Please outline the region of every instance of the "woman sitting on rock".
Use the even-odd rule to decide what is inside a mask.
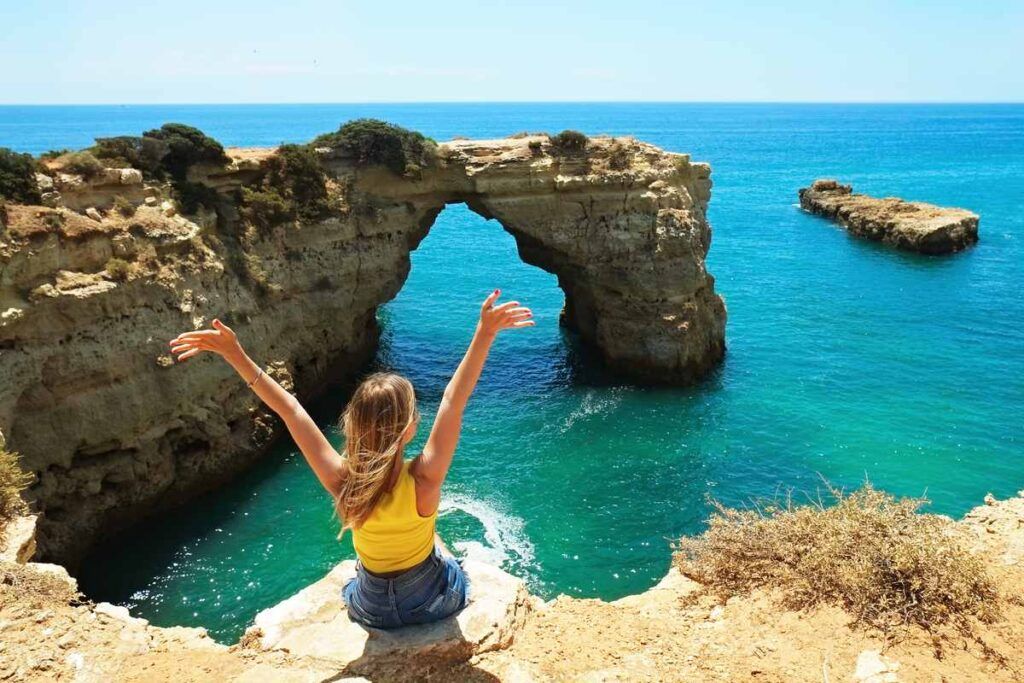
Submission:
[[[180,362],[206,351],[216,353],[229,363],[263,402],[279,415],[321,483],[333,496],[344,530],[351,529],[358,559],[356,576],[342,591],[352,619],[370,627],[389,628],[441,620],[466,606],[467,580],[459,563],[445,552],[434,532],[442,485],[446,478],[460,434],[463,411],[473,391],[495,337],[502,330],[533,326],[532,312],[515,301],[495,306],[501,291],[495,290],[482,304],[480,317],[472,342],[447,387],[422,454],[405,461],[404,448],[415,436],[419,419],[414,389],[408,380],[394,373],[375,373],[364,380],[355,391],[340,419],[346,441],[343,455],[339,455],[299,402],[247,356],[232,329],[214,319],[214,329],[182,333],[170,344]]]

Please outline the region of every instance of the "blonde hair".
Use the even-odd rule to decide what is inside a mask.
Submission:
[[[339,538],[346,530],[360,527],[370,515],[384,493],[396,460],[402,458],[405,432],[419,418],[413,385],[402,376],[392,373],[374,373],[366,378],[355,391],[341,417],[341,427],[345,437],[344,455],[346,466],[346,475],[336,500],[336,510],[343,524]]]

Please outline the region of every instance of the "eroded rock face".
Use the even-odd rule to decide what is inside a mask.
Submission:
[[[185,216],[167,208],[168,188],[144,186],[136,174],[110,169],[91,182],[59,177],[51,208],[9,205],[0,241],[0,427],[39,479],[30,492],[40,516],[39,557],[73,564],[95,537],[209,489],[247,467],[272,440],[279,426],[226,365],[211,357],[176,365],[168,353],[167,341],[183,330],[206,326],[217,315],[236,328],[253,357],[303,399],[364,368],[377,342],[376,308],[397,294],[410,270],[409,256],[447,203],[464,202],[483,216],[496,218],[516,239],[523,260],[555,273],[566,294],[565,320],[614,367],[639,380],[684,383],[701,378],[724,354],[725,309],[703,264],[711,234],[704,214],[710,194],[709,167],[631,140],[618,141],[616,162],[610,162],[611,139],[594,139],[586,155],[565,157],[552,153],[545,137],[488,141],[460,141],[441,145],[441,160],[414,178],[396,176],[380,168],[359,169],[329,148],[320,151],[332,188],[332,210],[318,221],[257,227],[241,219],[231,195],[258,176],[260,162],[274,150],[235,150],[228,168],[193,169],[190,180],[219,192],[218,210]],[[115,210],[115,196],[134,205],[134,212]]]
[[[799,190],[800,205],[805,210],[835,220],[854,235],[876,241],[880,241],[902,249],[930,255],[949,254],[977,243],[979,216],[965,209],[940,207],[920,202],[909,202],[896,198],[876,198],[852,192],[852,186],[839,184],[836,180],[818,179],[810,187]]]

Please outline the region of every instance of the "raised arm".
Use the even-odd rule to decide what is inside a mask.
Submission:
[[[417,501],[420,514],[430,514],[436,509],[440,498],[440,488],[446,477],[460,436],[464,408],[477,383],[491,346],[498,333],[503,330],[527,327],[534,325],[531,311],[515,301],[495,306],[501,290],[495,290],[482,304],[479,322],[469,347],[445,390],[432,428],[422,454],[417,458],[413,472],[417,482]]]
[[[342,459],[296,398],[259,367],[245,352],[233,331],[218,320],[213,320],[213,330],[202,330],[183,333],[171,342],[171,349],[180,363],[205,351],[219,355],[234,368],[237,373],[267,406],[282,418],[288,430],[322,485],[334,496],[338,494],[344,473]]]

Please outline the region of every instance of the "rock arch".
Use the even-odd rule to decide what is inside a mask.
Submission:
[[[359,173],[342,158],[327,163],[336,176],[354,175],[356,200],[375,207],[374,222],[392,228],[406,224],[410,250],[423,238],[446,203],[463,203],[484,218],[497,220],[516,240],[521,260],[555,274],[566,298],[563,321],[600,352],[609,366],[640,382],[687,384],[700,379],[723,357],[725,308],[703,263],[710,244],[710,230],[705,214],[711,186],[709,166],[632,141],[629,165],[621,170],[608,169],[612,140],[596,138],[586,156],[562,157],[532,151],[529,138],[490,141],[455,141],[443,145],[444,166],[425,171],[419,179],[400,178],[379,169]],[[399,255],[400,286],[409,269],[407,252]]]
[[[29,492],[40,512],[40,557],[73,564],[96,537],[216,486],[258,458],[279,427],[225,365],[207,357],[180,367],[168,355],[167,340],[183,329],[207,325],[214,316],[228,317],[269,372],[305,399],[364,367],[377,346],[376,309],[398,293],[410,270],[410,256],[445,205],[461,201],[486,218],[495,218],[516,240],[521,259],[555,274],[566,297],[563,319],[614,368],[638,381],[683,384],[700,379],[724,354],[725,309],[703,264],[711,236],[705,213],[710,194],[710,167],[629,139],[594,138],[584,154],[560,155],[543,136],[491,141],[456,141],[440,145],[438,162],[413,177],[399,177],[381,168],[358,168],[334,149],[319,150],[336,201],[329,214],[316,221],[255,226],[239,221],[238,206],[224,199],[218,213],[179,216],[164,187],[146,185],[139,174],[111,168],[89,180],[57,174],[46,200],[59,208],[8,205],[0,229],[0,430],[39,479]],[[232,163],[225,168],[194,169],[190,180],[229,197],[253,181],[270,150],[231,150]],[[127,218],[113,208],[118,196],[138,204]]]

